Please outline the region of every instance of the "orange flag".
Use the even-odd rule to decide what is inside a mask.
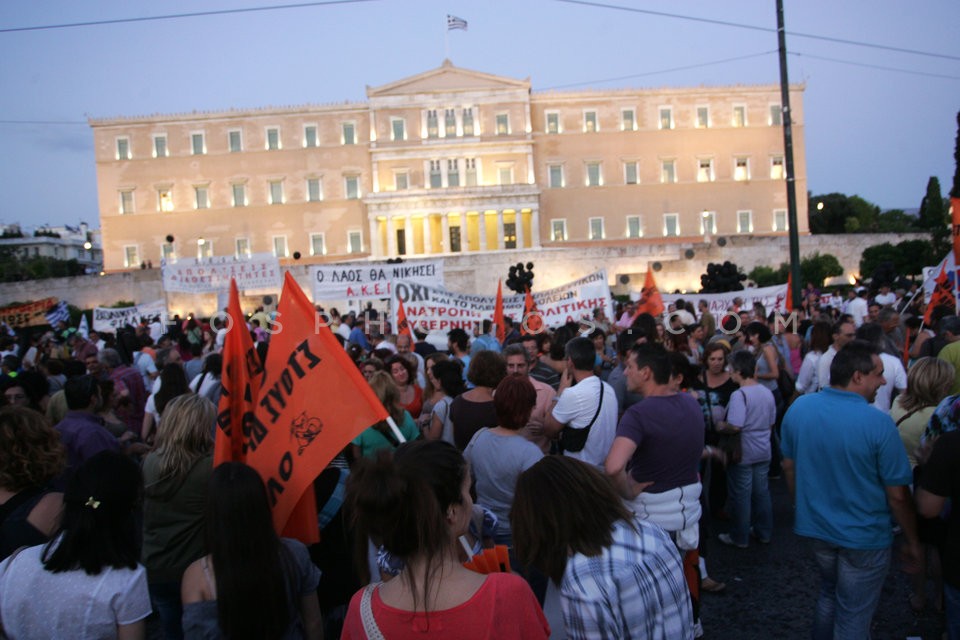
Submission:
[[[792,273],[788,273],[788,278],[786,294],[785,307],[787,312],[793,312],[793,302],[792,279]]]
[[[300,539],[311,532],[316,539],[317,522],[312,483],[328,464],[351,440],[368,427],[387,418],[387,412],[325,323],[319,322],[317,313],[291,274],[287,271],[265,366],[266,373],[258,403],[257,417],[265,428],[263,437],[250,447],[246,460],[264,477],[277,531],[292,532],[290,527],[296,528]]]
[[[935,287],[933,291],[924,316],[924,323],[930,326],[932,313],[934,308],[941,305],[949,306],[955,308],[956,302],[953,292],[953,286],[947,274],[946,258],[941,267],[940,273],[937,277]]]
[[[910,350],[910,332],[908,328],[905,337],[905,341],[902,356],[902,360],[905,368],[909,368]]]
[[[493,317],[493,321],[496,327],[496,338],[502,345],[506,336],[504,322],[504,314],[502,288],[502,279],[498,281],[498,287],[495,301],[495,305]]]
[[[412,344],[416,342],[414,335],[407,319],[402,300],[397,296],[397,320],[396,324],[398,336],[404,334],[408,335]]]
[[[541,332],[543,325],[543,319],[535,304],[529,285],[526,290],[524,305],[524,312],[523,321],[521,324],[521,335],[534,335]]]
[[[643,290],[643,297],[638,305],[637,310],[632,320],[634,320],[642,313],[648,313],[653,316],[658,316],[664,312],[665,308],[662,297],[656,284],[652,270],[648,270],[646,274]]]
[[[236,282],[232,278],[227,312],[229,323],[223,350],[223,370],[221,381],[223,390],[218,407],[218,427],[215,440],[214,455],[214,466],[226,461],[245,461],[247,453],[246,439],[256,436],[262,429],[255,416],[256,406],[263,374],[263,369],[239,303],[239,298]]]

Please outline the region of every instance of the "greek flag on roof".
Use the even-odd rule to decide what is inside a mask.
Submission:
[[[467,30],[467,21],[461,18],[448,14],[447,15],[447,26],[448,30],[453,30],[458,29]]]

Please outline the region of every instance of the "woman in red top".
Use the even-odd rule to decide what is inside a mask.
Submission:
[[[416,365],[404,356],[399,354],[390,358],[387,363],[387,369],[400,391],[400,405],[408,412],[415,421],[419,418],[423,404],[423,391],[416,383]]]
[[[393,453],[381,452],[375,460],[360,459],[348,482],[347,501],[355,515],[360,534],[381,542],[387,551],[406,566],[398,577],[385,583],[373,584],[353,595],[341,635],[342,640],[376,638],[429,640],[435,638],[520,640],[549,638],[550,628],[531,589],[523,579],[511,573],[478,574],[463,567],[457,537],[467,532],[473,509],[467,463],[456,447],[444,441],[420,441],[403,444]]]

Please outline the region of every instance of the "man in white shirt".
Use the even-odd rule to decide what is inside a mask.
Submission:
[[[859,328],[863,323],[868,314],[867,293],[866,288],[862,287],[857,290],[857,297],[850,301],[846,312],[852,316],[854,321],[855,327]]]
[[[889,284],[885,283],[880,285],[880,292],[875,297],[876,302],[883,306],[893,305],[896,301],[896,294],[893,293]]]
[[[579,451],[565,451],[564,454],[602,469],[616,434],[618,406],[614,389],[594,374],[596,351],[592,341],[583,337],[577,337],[568,342],[565,349],[566,367],[561,377],[556,404],[546,418],[544,425],[544,436],[553,437],[565,428],[577,430],[590,428],[585,444]]]
[[[901,392],[905,391],[907,386],[907,376],[903,365],[898,357],[882,351],[885,345],[885,338],[883,329],[878,323],[866,323],[856,331],[856,339],[870,343],[879,353],[883,366],[883,375],[885,382],[878,388],[874,399],[871,405],[888,414],[891,408],[894,390]]]
[[[854,339],[856,330],[853,323],[849,322],[838,322],[834,324],[832,332],[833,342],[826,352],[820,358],[817,369],[818,385],[818,391],[830,386],[830,367],[833,360],[839,350],[846,344]]]

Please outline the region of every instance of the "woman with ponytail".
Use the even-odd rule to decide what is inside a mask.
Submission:
[[[531,590],[521,577],[508,573],[478,574],[463,567],[457,538],[466,533],[473,513],[468,466],[460,451],[445,441],[418,441],[401,445],[395,452],[380,451],[375,458],[358,461],[347,488],[347,503],[361,539],[371,538],[405,566],[398,577],[385,583],[373,583],[353,596],[342,632],[343,640],[377,638],[428,640],[434,638],[525,640],[549,637],[549,626]]]

